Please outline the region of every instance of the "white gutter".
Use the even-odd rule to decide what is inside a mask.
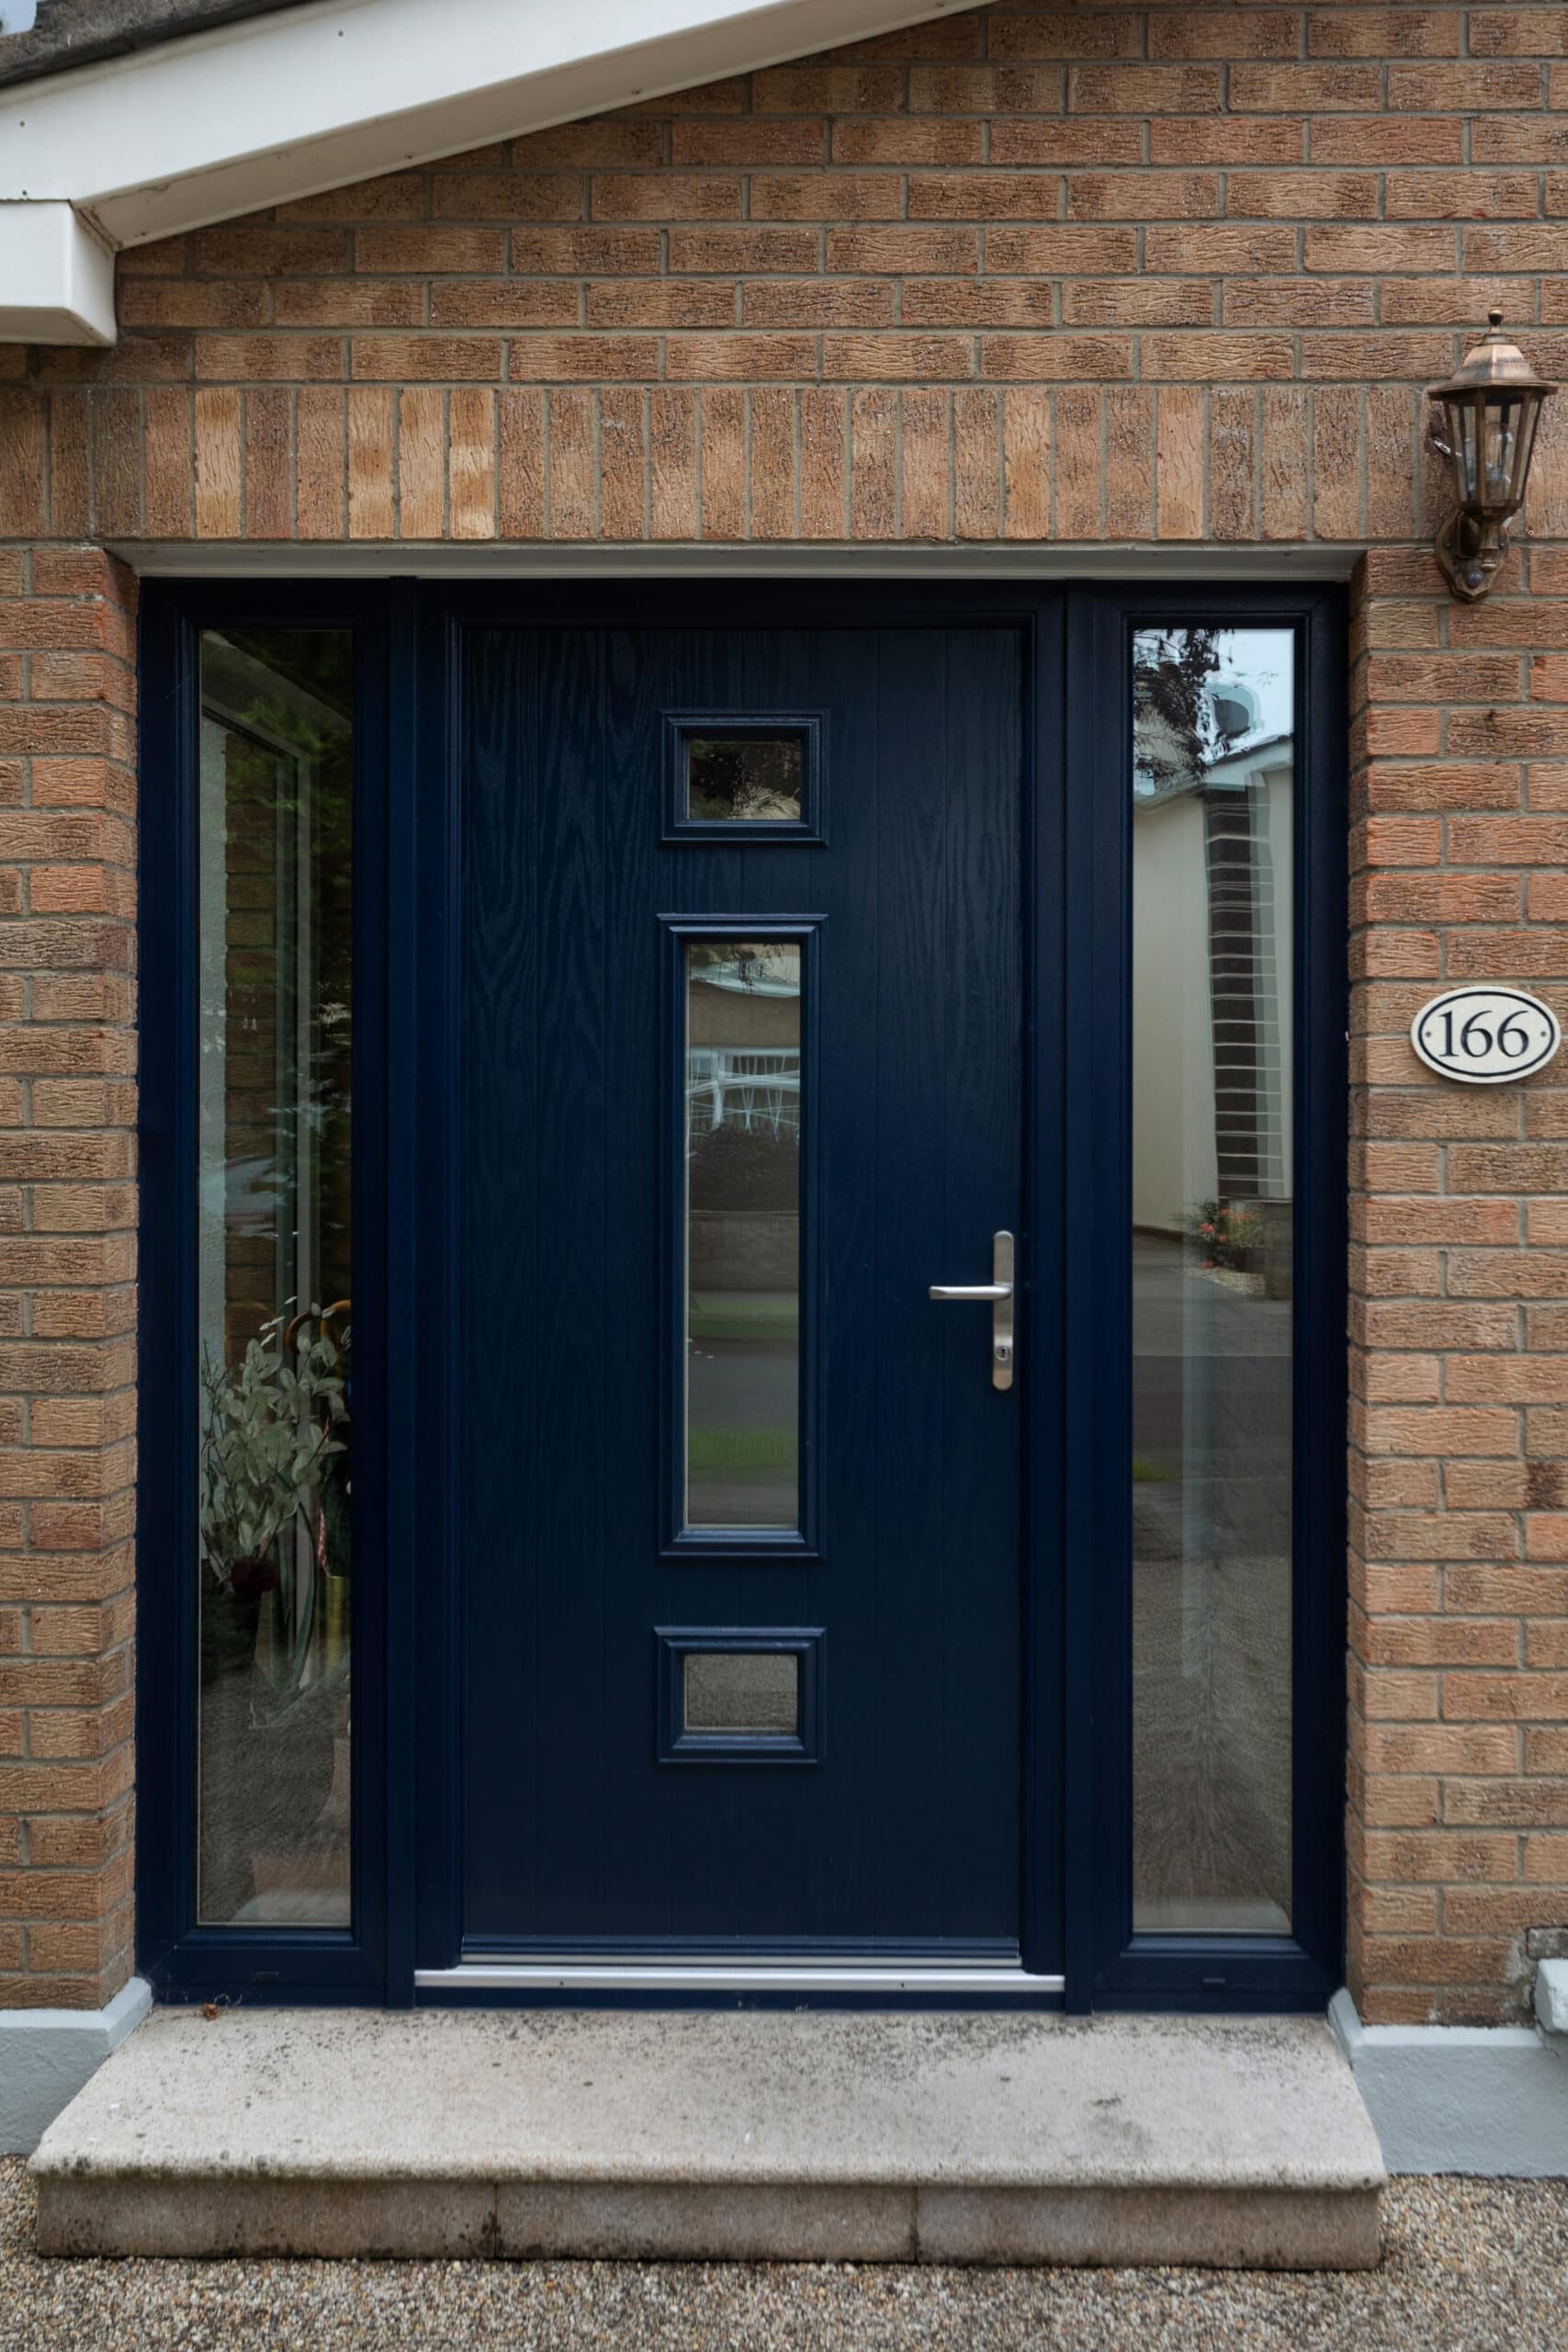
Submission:
[[[0,341],[112,342],[113,313],[88,251],[94,228],[112,251],[491,142],[943,15],[962,0],[321,0],[316,4],[254,18],[0,91]]]
[[[113,343],[116,332],[113,253],[99,235],[67,201],[22,202],[0,200],[0,341],[96,344]]]

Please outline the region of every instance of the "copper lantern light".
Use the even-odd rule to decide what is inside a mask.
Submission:
[[[1541,402],[1558,388],[1536,374],[1518,348],[1501,334],[1502,311],[1489,312],[1489,332],[1448,380],[1429,388],[1428,397],[1441,407],[1459,505],[1437,535],[1435,554],[1454,596],[1469,603],[1484,598],[1508,550],[1507,525],[1523,503]]]

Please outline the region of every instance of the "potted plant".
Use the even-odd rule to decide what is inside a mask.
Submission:
[[[336,1431],[348,1419],[339,1343],[314,1313],[286,1326],[281,1317],[264,1326],[231,1369],[207,1361],[201,1374],[206,1405],[199,1464],[199,1520],[202,1567],[200,1626],[203,1790],[201,1876],[205,1917],[234,1918],[255,1892],[256,1856],[310,1831],[331,1790],[335,1746],[347,1703],[347,1659],[310,1678],[319,1574],[327,1540],[323,1491],[338,1483],[334,1460],[346,1450]],[[264,1672],[257,1654],[262,1609],[270,1595],[274,1610]],[[243,1815],[216,1791],[243,1786]]]
[[[323,1332],[299,1345],[292,1367],[286,1360],[278,1317],[247,1343],[238,1365],[227,1370],[207,1358],[202,1375],[206,1411],[199,1467],[201,1552],[211,1583],[203,1583],[202,1668],[204,1684],[230,1668],[254,1663],[262,1600],[283,1585],[288,1568],[288,1544],[343,1442],[333,1432],[346,1418],[344,1387],[336,1341]]]

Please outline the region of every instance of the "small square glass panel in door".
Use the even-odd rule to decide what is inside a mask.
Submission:
[[[1133,655],[1133,1262],[1134,1928],[1139,1934],[1288,1934],[1292,1928],[1292,874],[1295,639],[1290,629],[1171,628],[1136,631]]]
[[[799,1525],[801,1127],[802,1116],[802,941],[704,937],[684,940],[685,1268],[684,1526],[690,1529],[790,1530]]]
[[[726,734],[692,732],[684,736],[685,789],[684,817],[703,824],[731,822],[798,825],[803,816],[807,740],[798,729],[773,731],[759,729]]]
[[[344,629],[205,632],[201,645],[199,943],[197,1543],[194,1563],[199,1617],[197,1916],[201,1924],[344,1928],[350,1922],[351,882],[353,641]]]

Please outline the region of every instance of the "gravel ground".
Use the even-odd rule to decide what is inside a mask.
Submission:
[[[20,2160],[0,2160],[0,2352],[142,2352],[142,2347],[381,2352],[383,2347],[440,2347],[440,2352],[554,2352],[554,2346],[629,2352],[897,2352],[920,2346],[971,2352],[1562,2352],[1568,2331],[1568,2183],[1403,2179],[1384,2198],[1384,2262],[1377,2273],[1270,2275],[1187,2271],[974,2270],[880,2267],[308,2262],[47,2261],[32,2254],[32,2195]]]

